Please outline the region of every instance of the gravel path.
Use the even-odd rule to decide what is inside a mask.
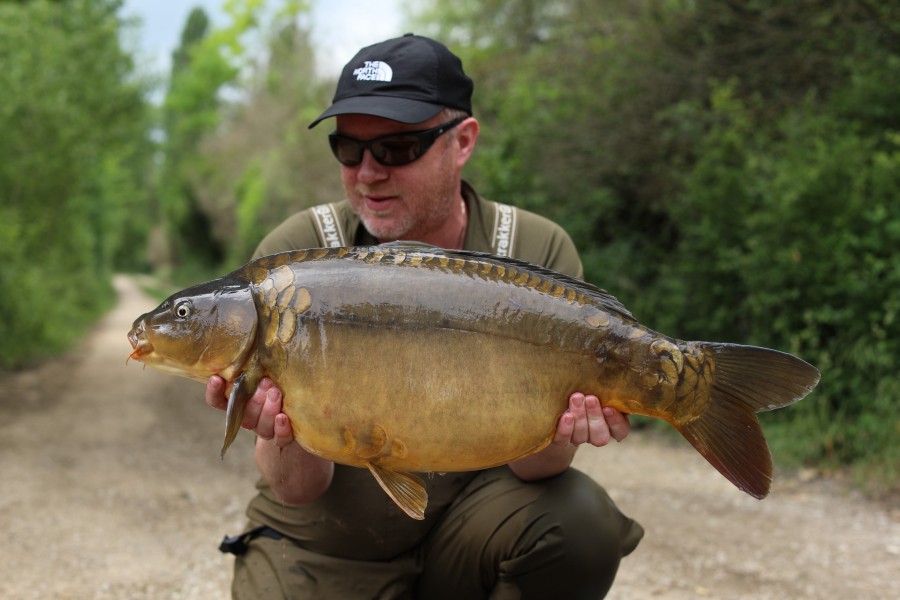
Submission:
[[[251,436],[243,432],[223,462],[217,456],[223,428],[223,415],[204,406],[201,385],[124,362],[130,350],[125,336],[133,319],[155,303],[140,293],[132,278],[115,279],[121,302],[71,354],[34,369],[0,377],[0,525],[7,551],[0,565],[0,599],[227,599],[232,561],[215,549],[224,534],[239,531],[256,476],[251,454]],[[618,600],[719,598],[726,599],[812,599],[857,598],[893,600],[900,598],[900,508],[870,503],[845,486],[823,481],[804,482],[779,473],[771,496],[761,503],[735,490],[685,443],[671,443],[637,431],[625,443],[579,453],[577,465],[601,480],[625,512],[641,521],[648,533],[636,552],[625,560],[609,598]]]

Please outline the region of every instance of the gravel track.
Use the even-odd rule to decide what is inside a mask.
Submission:
[[[33,369],[0,376],[0,525],[7,551],[0,565],[0,599],[228,599],[232,559],[216,551],[222,536],[242,528],[244,507],[255,490],[250,435],[243,431],[223,462],[218,456],[224,418],[203,404],[201,385],[124,362],[130,350],[125,337],[133,319],[156,304],[140,292],[133,278],[121,276],[115,282],[121,300],[73,352]],[[616,600],[723,598],[728,599],[817,599],[850,598],[895,600],[900,597],[900,507],[871,502],[843,484],[815,479],[806,481],[778,472],[771,496],[761,502],[737,491],[685,443],[674,443],[645,432],[634,432],[625,443],[580,452],[575,464],[605,485],[625,513],[638,519],[648,531],[637,551],[625,560],[609,597]]]

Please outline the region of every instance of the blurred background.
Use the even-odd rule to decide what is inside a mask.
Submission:
[[[465,175],[484,196],[536,211],[564,225],[581,250],[588,280],[614,293],[644,324],[677,337],[762,345],[798,354],[822,370],[822,383],[808,399],[789,409],[762,416],[775,455],[784,465],[847,470],[872,489],[897,489],[900,472],[900,4],[873,0],[665,0],[433,0],[381,2],[241,0],[191,2],[127,0],[0,1],[0,371],[22,369],[70,348],[115,302],[115,273],[153,273],[164,286],[185,286],[228,271],[245,262],[262,235],[287,216],[305,207],[342,198],[338,167],[328,150],[324,127],[309,132],[306,125],[329,104],[339,69],[362,46],[410,31],[437,37],[459,54],[475,83],[475,114],[482,123],[482,139]]]

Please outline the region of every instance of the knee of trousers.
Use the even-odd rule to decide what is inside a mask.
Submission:
[[[523,598],[548,598],[558,591],[568,598],[598,598],[603,596],[612,584],[622,558],[633,550],[643,533],[639,525],[621,513],[606,491],[587,476],[572,468],[559,476],[541,483],[543,489],[526,511],[526,524],[517,543],[519,555],[503,561],[497,590],[508,584],[521,591]]]
[[[560,533],[567,553],[589,564],[608,563],[618,564],[620,559],[633,551],[644,533],[639,524],[622,513],[605,490],[588,476],[574,469],[570,469],[562,474],[543,483],[544,488],[529,510],[536,523],[540,523],[540,528],[546,531],[556,531]]]
[[[493,589],[494,597],[506,598],[501,589],[520,590],[508,597],[555,597],[582,598],[582,590],[592,590],[586,597],[599,598],[612,582],[622,557],[633,549],[642,534],[640,526],[622,514],[604,490],[586,475],[571,469],[556,477],[532,483],[521,482],[506,468],[484,471],[477,477],[430,537],[420,588],[430,598],[487,597]],[[519,595],[524,589],[535,593],[524,596]]]

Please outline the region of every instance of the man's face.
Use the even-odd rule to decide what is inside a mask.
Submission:
[[[454,137],[455,131],[451,130],[438,138],[433,145],[421,158],[407,165],[390,167],[379,164],[366,149],[361,164],[355,167],[341,166],[343,184],[352,208],[360,217],[366,229],[381,241],[408,240],[421,240],[440,226],[457,206],[459,191],[458,149]],[[424,123],[406,124],[372,116],[352,114],[337,116],[337,133],[360,140],[368,140],[385,135],[407,131],[418,131],[441,125],[446,118],[441,114]]]

